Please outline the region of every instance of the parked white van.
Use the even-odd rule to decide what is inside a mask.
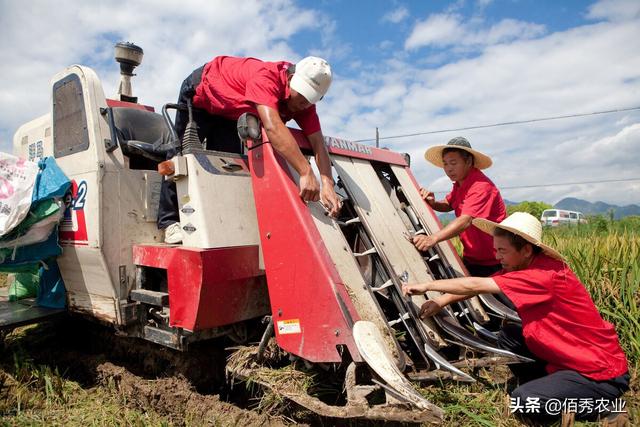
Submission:
[[[559,209],[548,209],[543,211],[540,219],[543,226],[573,225],[588,223],[583,213],[574,211],[563,210]]]

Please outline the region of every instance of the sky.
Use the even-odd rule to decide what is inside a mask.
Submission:
[[[441,197],[452,187],[442,170],[427,163],[422,155],[429,146],[443,144],[455,136],[465,136],[475,148],[492,157],[495,164],[484,172],[500,187],[503,197],[512,201],[535,200],[553,204],[566,196],[621,205],[640,204],[640,110],[450,132],[432,132],[507,122],[640,107],[640,0],[569,1],[531,0],[386,1],[328,0],[219,1],[215,0],[182,1],[144,0],[87,2],[78,0],[0,0],[0,151],[11,151],[13,134],[21,124],[50,111],[50,78],[71,63],[91,66],[100,77],[107,97],[115,95],[119,70],[113,59],[113,44],[119,41],[131,41],[144,48],[144,58],[132,85],[141,102],[157,108],[176,100],[180,83],[194,69],[218,55],[254,56],[261,59],[297,61],[308,55],[322,56],[331,62],[334,78],[329,94],[317,105],[324,134],[352,140],[373,139],[378,127],[381,146],[411,154],[413,172],[421,184]],[[409,137],[393,136],[423,133]]]

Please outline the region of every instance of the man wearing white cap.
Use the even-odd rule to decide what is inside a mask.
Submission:
[[[330,163],[315,105],[328,92],[332,79],[331,68],[325,60],[315,57],[307,57],[295,64],[284,61],[268,62],[253,58],[219,56],[193,72],[182,84],[178,103],[186,104],[187,100],[191,100],[195,109],[193,118],[197,125],[200,139],[206,142],[207,149],[221,151],[242,153],[242,148],[236,132],[236,121],[245,111],[259,116],[268,138],[274,149],[281,154],[298,173],[300,177],[299,185],[301,198],[306,201],[322,201],[333,216],[337,215],[341,204],[335,192]],[[163,180],[158,217],[158,228],[165,229],[165,243],[178,243],[181,239],[175,184]],[[321,187],[309,163],[300,150],[293,136],[285,125],[289,119],[294,119],[308,139],[314,151],[322,183]],[[188,117],[186,112],[180,110],[176,116],[176,130],[180,139],[186,128]]]
[[[620,345],[614,326],[602,318],[588,292],[558,252],[541,242],[542,228],[539,220],[527,213],[516,212],[500,223],[477,218],[472,223],[485,233],[492,235],[497,259],[504,269],[490,277],[468,277],[405,285],[402,289],[406,295],[423,294],[428,291],[438,291],[468,297],[482,293],[503,293],[514,303],[523,325],[507,324],[500,330],[498,342],[501,347],[536,360],[533,364],[509,365],[521,385],[512,392],[512,407],[535,402],[538,410],[518,415],[540,421],[548,421],[558,416],[560,411],[550,410],[547,401],[566,403],[568,398],[592,403],[574,408],[578,418],[594,419],[607,413],[606,406],[610,407],[628,389],[629,377],[626,357]],[[431,316],[439,311],[426,301],[421,310],[421,317]],[[597,405],[598,400],[607,405]]]

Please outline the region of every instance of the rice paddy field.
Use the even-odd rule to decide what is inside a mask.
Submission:
[[[203,388],[191,383],[189,375],[161,369],[147,370],[144,365],[133,365],[119,357],[96,350],[95,343],[76,337],[74,345],[68,345],[56,335],[55,325],[39,325],[16,331],[4,338],[4,346],[0,358],[0,425],[133,425],[137,426],[192,425],[289,425],[295,422],[310,425],[345,425],[331,420],[319,420],[268,393],[251,401],[240,404],[216,389]],[[637,380],[640,358],[640,217],[629,217],[617,222],[595,217],[586,225],[545,229],[544,241],[559,250],[587,288],[604,318],[615,325],[628,359],[632,377],[631,390],[624,395],[631,425],[640,425],[640,385]],[[514,382],[504,365],[474,370],[474,376],[480,380],[472,385],[461,385],[450,382],[434,383],[420,388],[421,393],[446,411],[445,426],[518,426],[523,425],[509,414],[507,390]],[[576,425],[590,426],[599,424],[576,422]]]

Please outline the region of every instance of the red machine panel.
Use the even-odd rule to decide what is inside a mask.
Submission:
[[[149,111],[151,112],[155,112],[154,107],[136,103],[132,103],[130,102],[111,99],[106,100],[108,107],[112,108],[117,107],[123,107]]]
[[[403,166],[408,166],[407,158],[403,154],[386,149],[382,149],[371,146],[333,137],[325,137],[325,141],[329,153],[345,156],[381,162]],[[308,140],[300,130],[294,129],[290,129],[291,132],[299,146],[305,150],[311,150],[312,148]],[[263,139],[267,136],[263,134]]]
[[[264,274],[258,267],[258,246],[212,249],[199,249],[177,246],[155,245],[135,245],[133,249],[134,264],[142,266],[166,269],[167,275],[170,311],[170,326],[195,331],[226,325],[268,314],[269,304]]]
[[[362,361],[352,336],[353,322],[360,320],[305,204],[299,197],[299,191],[288,171],[285,160],[280,155],[275,155],[270,144],[263,144],[252,149],[249,155],[256,209],[276,335],[279,346],[285,350],[313,362],[340,362],[342,358],[336,347],[340,345],[346,346],[354,360]]]

